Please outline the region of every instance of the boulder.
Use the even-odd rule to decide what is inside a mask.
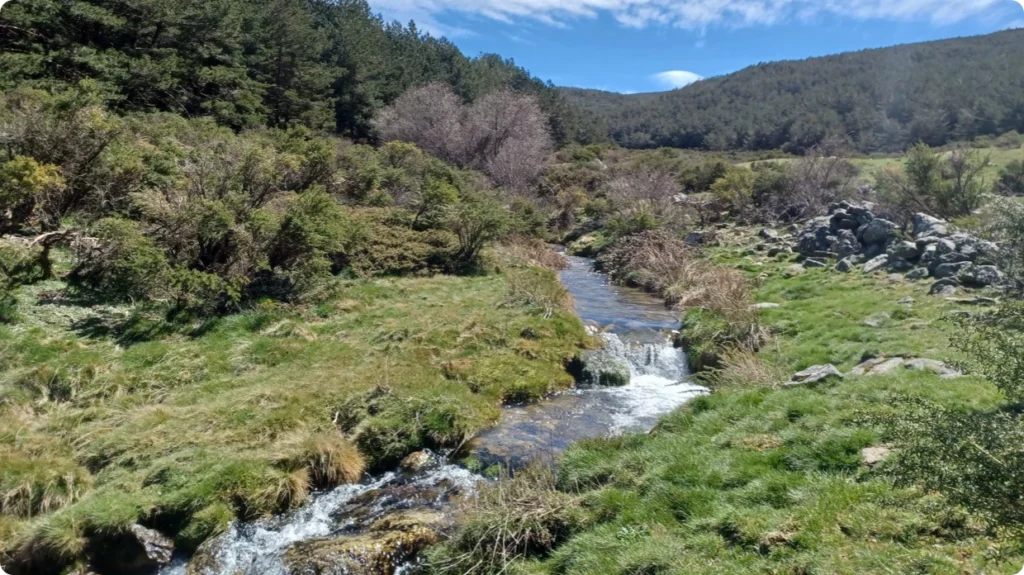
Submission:
[[[914,371],[924,371],[933,373],[938,375],[943,379],[954,379],[964,376],[961,372],[950,366],[940,361],[919,358],[908,361],[904,364],[906,369]]]
[[[920,252],[916,243],[905,241],[900,241],[892,246],[888,251],[888,254],[892,257],[904,260],[912,260],[916,259],[920,256]]]
[[[174,552],[174,541],[155,530],[134,524],[126,532],[96,541],[97,548],[90,553],[94,558],[93,564],[98,571],[104,573],[116,573],[126,575],[147,575],[156,571],[170,563]]]
[[[932,236],[943,237],[949,234],[948,223],[945,221],[923,213],[918,213],[913,216],[914,234],[915,238],[919,237]]]
[[[889,262],[889,255],[882,255],[878,256],[865,264],[863,271],[866,274],[871,274],[884,268]]]
[[[970,262],[961,262],[957,263],[944,263],[936,266],[932,273],[935,278],[940,279],[956,277],[967,271],[972,265]]]
[[[600,386],[619,387],[627,385],[630,381],[630,367],[626,360],[613,354],[605,349],[584,351],[580,357],[581,368],[579,372],[579,383]]]
[[[886,242],[893,231],[897,228],[896,224],[884,219],[876,218],[862,227],[858,235],[862,242],[869,245],[877,244]]]
[[[942,239],[935,243],[936,249],[939,256],[949,253],[955,252],[957,248],[955,243],[947,239]]]
[[[947,298],[955,296],[957,292],[957,287],[951,286],[945,286],[940,289],[932,294],[938,297],[942,297]]]
[[[931,274],[927,268],[918,268],[911,271],[906,275],[907,279],[912,280],[919,280],[927,278]]]
[[[845,273],[852,272],[856,265],[860,263],[861,259],[859,256],[849,256],[839,261],[836,266],[836,270]]]
[[[811,384],[836,379],[841,379],[845,376],[832,364],[814,366],[797,373],[792,377],[791,381],[783,385],[787,387]]]
[[[994,285],[998,283],[1002,280],[1002,273],[994,266],[972,266],[961,271],[959,275],[960,281],[965,284],[978,287],[986,287]]]
[[[929,266],[937,261],[939,257],[937,244],[928,244],[921,248],[920,252],[919,263],[924,266]]]
[[[387,516],[376,522],[366,534],[344,535],[327,539],[299,542],[286,551],[283,560],[288,575],[390,575],[396,573],[402,565],[412,560],[427,547],[440,541],[439,526],[446,522],[440,513],[429,511],[408,511]]]
[[[886,266],[888,270],[895,272],[905,272],[914,268],[914,264],[904,259],[890,257]]]
[[[886,358],[882,357],[869,360],[855,367],[849,374],[859,376],[872,375],[881,375],[890,373],[904,365],[905,360],[902,358]]]
[[[870,316],[863,321],[863,324],[869,327],[876,328],[883,327],[892,317],[886,312],[881,312]]]
[[[970,262],[971,258],[964,254],[957,252],[951,252],[940,255],[938,259],[939,264],[954,263]]]
[[[959,287],[960,285],[959,280],[955,278],[945,278],[938,281],[934,282],[930,288],[930,294],[934,295],[941,290],[946,287]]]
[[[876,446],[862,449],[861,454],[861,459],[863,464],[869,467],[874,467],[888,459],[892,453],[891,448],[884,446]]]

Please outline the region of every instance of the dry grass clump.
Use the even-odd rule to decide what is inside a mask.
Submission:
[[[558,280],[551,271],[537,268],[528,267],[526,268],[510,268],[504,273],[507,284],[508,302],[513,305],[519,305],[532,306],[538,308],[546,318],[550,318],[556,311],[572,311],[574,304],[574,300],[571,295]]]
[[[718,266],[703,258],[701,254],[670,232],[658,230],[623,238],[598,263],[614,280],[631,284],[662,296],[669,303],[681,309],[694,309],[699,308],[725,313],[743,320],[750,319],[751,288],[745,275],[740,271]]]
[[[564,254],[557,252],[547,244],[537,239],[518,235],[512,235],[494,248],[495,253],[500,261],[513,265],[521,265],[544,268],[557,271],[565,269],[568,265],[568,261]]]
[[[278,446],[281,452],[278,458],[278,466],[288,471],[289,475],[284,482],[286,487],[297,492],[302,483],[300,471],[307,471],[306,484],[318,488],[327,488],[360,480],[367,467],[367,462],[356,446],[351,443],[336,431],[312,432],[301,430],[283,439]]]
[[[720,366],[701,374],[701,382],[713,388],[740,387],[746,387],[751,386],[775,388],[788,379],[788,371],[780,366],[766,362],[757,354],[747,350],[732,348],[724,351],[720,356]]]
[[[558,491],[553,471],[543,466],[534,466],[520,471],[512,478],[506,477],[490,485],[481,488],[476,498],[465,505],[457,531],[448,543],[436,549],[431,557],[431,566],[438,572],[465,575],[505,573],[518,560],[534,557],[544,557],[586,524],[586,515],[576,495]]]

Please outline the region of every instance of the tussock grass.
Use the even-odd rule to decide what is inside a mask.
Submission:
[[[545,310],[509,301],[509,276],[497,273],[487,276],[384,279],[338,283],[335,297],[312,308],[268,303],[237,315],[188,326],[166,326],[143,330],[152,337],[120,340],[125,323],[137,321],[128,309],[104,313],[61,301],[42,303],[28,296],[19,303],[25,321],[0,327],[0,459],[17,462],[0,473],[0,497],[10,496],[0,517],[1,551],[57,565],[69,564],[89,541],[140,522],[158,526],[187,549],[222,531],[232,517],[259,517],[301,504],[311,491],[359,479],[365,471],[388,468],[410,452],[424,448],[451,449],[498,419],[502,400],[535,399],[574,382],[562,366],[587,340],[579,321],[560,306]],[[533,271],[537,288],[553,291],[558,282],[551,271]],[[56,374],[74,393],[52,394],[48,378],[37,374]]]
[[[746,386],[776,388],[789,379],[790,374],[784,367],[769,363],[756,353],[739,349],[728,349],[721,355],[720,366],[698,375],[701,383],[717,390],[725,388]]]
[[[524,236],[513,235],[494,247],[493,251],[499,262],[506,264],[543,268],[556,271],[565,269],[568,265],[568,261],[564,255],[554,250],[547,244],[537,239]]]
[[[525,558],[545,557],[556,547],[584,525],[586,517],[577,497],[556,489],[556,478],[550,470],[542,466],[532,466],[517,472],[514,477],[503,476],[491,485],[483,486],[477,495],[460,509],[463,519],[459,531],[447,545],[436,550],[430,560],[432,569],[440,573],[457,573],[463,575],[502,573],[515,569],[515,564]]]

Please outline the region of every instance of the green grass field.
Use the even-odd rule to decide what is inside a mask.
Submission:
[[[310,488],[356,479],[363,470],[390,467],[406,454],[425,447],[452,447],[498,420],[501,402],[534,399],[573,382],[562,366],[587,340],[576,316],[513,303],[508,272],[503,275],[395,279],[343,282],[326,305],[295,308],[272,304],[182,330],[124,308],[86,307],[54,299],[63,286],[53,282],[24,289],[19,323],[0,327],[0,487],[0,540],[6,549],[31,541],[33,553],[61,560],[74,560],[90,537],[115,532],[139,520],[176,535],[186,549],[220,530],[233,516],[259,516],[301,503]],[[544,286],[558,286],[553,272],[519,269]]]
[[[901,371],[887,376],[855,377],[811,387],[785,389],[763,385],[735,385],[699,399],[663,421],[652,434],[583,442],[570,450],[559,465],[559,488],[577,495],[590,520],[548,557],[523,563],[525,572],[569,574],[638,573],[708,574],[771,573],[801,574],[1014,573],[1024,561],[1020,540],[998,537],[964,510],[949,506],[937,495],[894,486],[882,465],[871,469],[862,462],[861,449],[885,444],[888,438],[883,419],[900,411],[902,401],[922,399],[962,409],[986,409],[1004,401],[993,385],[972,376],[948,381],[927,373]],[[733,247],[712,254],[716,261],[745,269],[758,284],[757,301],[783,304],[760,313],[774,335],[772,343],[758,355],[778,373],[789,374],[813,364],[833,363],[845,372],[867,357],[883,354],[956,361],[959,355],[948,346],[954,325],[945,320],[951,312],[978,309],[927,295],[927,283],[891,283],[886,275],[841,274],[822,268],[787,279],[781,270],[792,263],[738,255]],[[883,327],[868,327],[863,319],[883,311],[892,317]],[[914,303],[899,303],[909,295]]]

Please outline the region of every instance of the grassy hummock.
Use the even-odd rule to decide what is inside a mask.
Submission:
[[[83,306],[61,299],[57,281],[23,289],[19,323],[0,327],[0,540],[6,553],[27,552],[41,560],[69,563],[81,556],[92,541],[140,522],[177,536],[179,545],[192,549],[236,517],[254,517],[296,506],[312,490],[358,479],[364,471],[387,468],[409,453],[426,447],[451,449],[497,420],[502,402],[534,399],[573,383],[563,364],[585,344],[586,336],[578,319],[564,310],[522,302],[511,292],[507,273],[470,277],[408,278],[342,282],[324,305],[304,307],[267,303],[249,311],[181,329],[129,308]],[[532,284],[558,285],[554,273],[531,271]]]

